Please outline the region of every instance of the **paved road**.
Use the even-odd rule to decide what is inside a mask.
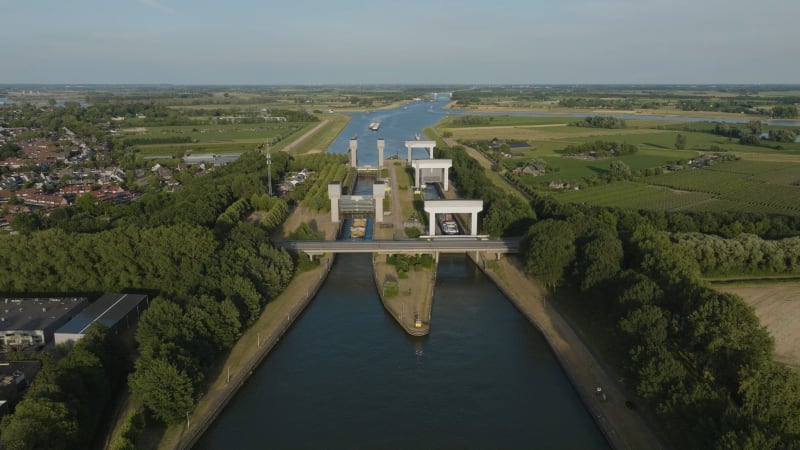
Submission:
[[[361,241],[273,241],[276,246],[308,253],[381,253],[404,252],[428,252],[461,253],[473,251],[480,251],[502,253],[517,253],[519,246],[519,238],[488,239],[481,239],[469,236],[449,236],[430,239],[387,240]]]

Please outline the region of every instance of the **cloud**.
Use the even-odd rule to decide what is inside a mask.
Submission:
[[[158,11],[171,14],[174,13],[174,9],[161,3],[159,0],[138,0],[138,2]]]

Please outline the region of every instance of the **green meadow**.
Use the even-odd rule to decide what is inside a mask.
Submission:
[[[181,156],[187,152],[204,153],[236,153],[254,149],[268,142],[277,150],[295,137],[316,126],[319,122],[288,123],[284,121],[259,124],[227,124],[144,127],[127,131],[124,137],[120,138],[123,142],[127,140],[133,143],[132,147],[142,156],[153,156],[158,155]],[[171,143],[159,143],[159,140],[174,139],[189,138],[189,142]],[[138,143],[151,138],[154,143]]]

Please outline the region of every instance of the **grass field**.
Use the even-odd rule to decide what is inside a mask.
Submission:
[[[170,126],[139,128],[128,131],[122,139],[186,137],[190,138],[192,142],[168,144],[138,144],[134,146],[141,156],[167,155],[174,156],[180,156],[188,152],[209,153],[236,153],[253,149],[269,141],[278,141],[273,144],[273,148],[277,150],[290,141],[295,135],[299,135],[317,125],[317,122],[290,123],[282,122],[257,124],[225,124],[182,126]]]
[[[291,153],[298,154],[317,152],[323,152],[334,142],[336,138],[351,120],[350,116],[339,114],[327,114],[319,118],[328,121],[322,129],[315,133],[306,140],[295,147]],[[282,145],[276,148],[281,149]]]

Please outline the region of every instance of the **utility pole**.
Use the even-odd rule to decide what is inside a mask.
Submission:
[[[268,170],[268,182],[269,196],[271,197],[273,194],[271,178],[271,156],[269,147],[269,143],[266,144],[267,148],[267,151],[266,158]]]

